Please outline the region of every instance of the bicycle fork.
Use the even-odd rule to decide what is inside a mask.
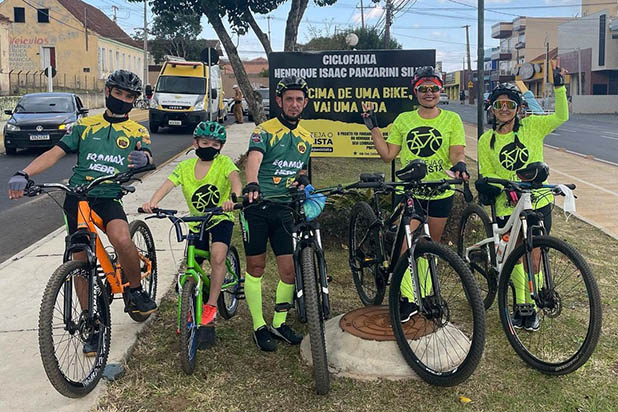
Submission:
[[[300,275],[302,268],[300,263],[302,258],[301,256],[302,250],[306,247],[310,247],[317,256],[317,267],[316,267],[321,296],[321,313],[324,320],[328,319],[330,315],[329,293],[326,275],[326,267],[324,255],[321,246],[321,238],[319,229],[313,229],[315,239],[301,239],[298,232],[293,235],[293,243],[295,267],[296,276],[295,277],[295,285],[296,295],[295,297],[298,302],[297,308],[299,317],[302,322],[306,322],[306,316],[303,281]],[[299,247],[299,240],[301,243]]]

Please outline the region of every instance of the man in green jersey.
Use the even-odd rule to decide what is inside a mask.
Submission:
[[[79,119],[67,132],[58,144],[35,159],[25,168],[14,175],[9,181],[9,198],[14,199],[22,197],[29,177],[43,172],[55,164],[68,153],[76,152],[79,157],[69,184],[73,186],[83,184],[101,176],[118,173],[145,166],[151,162],[150,145],[150,137],[146,128],[128,118],[128,114],[137,98],[142,92],[142,82],[133,72],[118,70],[111,74],[106,81],[105,90],[106,111],[102,114]],[[118,184],[110,183],[100,185],[89,193],[90,207],[102,218],[107,236],[114,247],[129,282],[129,290],[130,310],[144,314],[152,313],[158,308],[149,295],[142,289],[139,259],[137,250],[130,237],[127,219],[120,201],[121,189]],[[77,227],[78,198],[67,195],[63,206],[69,234],[75,232]],[[97,353],[98,337],[93,336],[90,341],[84,343],[84,354],[93,356]],[[73,258],[80,259],[86,258],[77,253]]]
[[[485,132],[480,138],[478,144],[479,174],[483,177],[490,177],[518,181],[517,170],[524,168],[530,163],[543,161],[544,138],[569,119],[568,104],[563,76],[567,73],[564,69],[555,68],[554,73],[555,111],[552,115],[532,115],[520,120],[518,113],[523,103],[522,95],[515,85],[506,83],[500,84],[494,89],[489,97],[490,107],[494,115],[492,129]],[[504,227],[518,200],[517,193],[504,191],[479,179],[476,185],[479,192],[494,200],[497,222],[499,227]],[[551,210],[554,197],[548,189],[538,189],[533,192],[532,205],[542,219],[546,233],[549,234],[552,225]],[[530,293],[526,293],[527,278],[523,264],[519,263],[514,267],[511,279],[514,285],[517,305],[533,304]],[[535,331],[539,329],[539,318],[536,312],[522,315],[516,310],[513,316],[513,327]],[[538,283],[542,281],[539,267],[540,253],[536,248],[533,252],[533,268]]]
[[[246,299],[253,321],[253,337],[259,349],[266,351],[275,351],[276,344],[273,338],[281,340],[293,345],[300,344],[302,337],[297,335],[285,322],[287,313],[292,304],[294,289],[295,273],[292,255],[293,251],[292,232],[293,217],[289,209],[284,205],[269,202],[268,204],[259,204],[247,208],[244,213],[248,228],[248,233],[244,233],[244,244],[247,260],[247,270],[244,287]],[[286,194],[290,185],[298,185],[300,189],[309,183],[306,171],[313,142],[311,135],[299,123],[302,112],[308,103],[307,94],[307,84],[304,79],[294,76],[283,78],[276,86],[276,101],[283,112],[277,116],[257,126],[251,135],[246,170],[247,184],[243,191],[252,203],[261,194],[265,196]],[[266,260],[266,246],[268,239],[276,257],[280,280],[277,287],[275,311],[272,327],[268,328],[262,314],[261,278],[264,272]]]
[[[411,85],[420,107],[416,110],[400,113],[390,127],[386,141],[377,123],[376,115],[370,108],[364,107],[363,119],[371,132],[373,142],[380,157],[386,162],[390,162],[399,155],[403,166],[417,159],[421,159],[426,163],[427,169],[426,180],[436,180],[452,178],[468,178],[464,152],[465,142],[465,134],[463,124],[457,113],[438,108],[440,94],[443,84],[441,73],[430,66],[420,67],[415,73]],[[454,191],[449,190],[431,197],[416,196],[414,200],[417,211],[428,215],[427,219],[431,238],[439,243],[452,207]],[[401,289],[403,298],[401,304],[401,321],[406,323],[418,310],[418,306],[413,301],[411,278],[408,272],[403,279]],[[413,231],[419,224],[419,220],[412,220],[410,226]],[[425,262],[419,261],[419,275],[426,271],[421,267]],[[402,254],[408,248],[405,242]],[[452,172],[449,177],[447,170]]]

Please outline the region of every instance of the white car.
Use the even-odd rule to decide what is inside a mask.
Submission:
[[[449,98],[447,93],[440,93],[439,103],[444,104],[449,104]]]

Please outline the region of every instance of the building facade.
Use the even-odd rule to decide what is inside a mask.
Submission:
[[[47,80],[42,71],[48,66],[55,68],[54,87],[62,89],[91,90],[102,90],[105,78],[113,71],[120,68],[130,70],[143,77],[143,51],[138,44],[100,10],[80,0],[38,0],[31,2],[25,2],[21,0],[4,0],[0,5],[0,13],[10,18],[9,36],[8,63],[10,83],[13,91],[28,91],[34,88],[45,87]]]
[[[573,20],[572,18],[561,18],[555,17],[547,18],[525,17],[519,17],[510,22],[500,22],[492,26],[492,37],[500,40],[500,45],[497,50],[492,52],[492,63],[495,67],[490,76],[490,84],[494,85],[500,82],[510,82],[514,81],[520,67],[526,63],[530,63],[542,53],[558,47],[558,26]]]
[[[570,87],[573,95],[618,95],[618,4],[609,5],[588,1],[582,1],[582,17],[559,26],[559,56],[561,65],[571,72]]]

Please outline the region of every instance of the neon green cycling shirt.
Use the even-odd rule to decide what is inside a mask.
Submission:
[[[388,134],[387,142],[401,147],[400,155],[402,166],[406,165],[411,161],[417,159],[423,159],[427,166],[427,175],[424,180],[430,181],[450,178],[445,172],[453,166],[449,157],[451,145],[465,146],[465,132],[460,116],[454,112],[440,109],[440,113],[437,117],[430,119],[423,118],[418,114],[418,110],[403,113],[398,116],[390,127]],[[430,198],[435,200],[452,196],[454,192],[450,190]],[[421,195],[417,198],[426,198]]]
[[[228,176],[234,171],[240,171],[227,155],[218,154],[213,161],[206,175],[201,179],[196,179],[195,174],[195,169],[198,157],[185,160],[179,163],[168,178],[175,186],[181,185],[184,196],[192,216],[202,216],[205,209],[219,207],[230,198],[232,187]],[[209,221],[207,229],[212,227],[224,220],[234,221],[234,214],[231,212],[227,212],[220,215],[216,215]],[[188,224],[192,231],[199,231],[200,222],[193,222]]]
[[[128,155],[135,150],[137,143],[141,141],[141,148],[150,151],[150,136],[146,128],[133,120],[109,118],[104,114],[79,119],[67,132],[57,145],[67,153],[77,153],[78,159],[69,182],[71,186],[81,185],[102,176],[128,171]],[[88,195],[92,197],[115,198],[121,194],[121,186],[110,182],[104,182],[90,191]]]
[[[517,133],[512,132],[505,134],[495,133],[494,148],[489,147],[494,130],[488,130],[480,137],[478,145],[479,173],[483,176],[519,181],[516,172],[530,163],[543,161],[543,139],[569,118],[566,88],[562,86],[555,89],[555,113],[551,115],[531,115],[521,120],[520,127]],[[534,209],[539,209],[553,202],[553,196],[546,188],[533,191],[532,202]],[[503,191],[496,199],[496,216],[510,216],[514,208],[508,201]],[[516,144],[515,135],[517,135],[518,144]]]
[[[299,124],[295,126],[281,122],[279,118],[273,118],[257,126],[251,136],[248,151],[260,151],[264,156],[258,172],[258,181],[263,196],[282,195],[287,194],[287,189],[293,182],[301,170],[307,169],[313,141],[310,133]]]

